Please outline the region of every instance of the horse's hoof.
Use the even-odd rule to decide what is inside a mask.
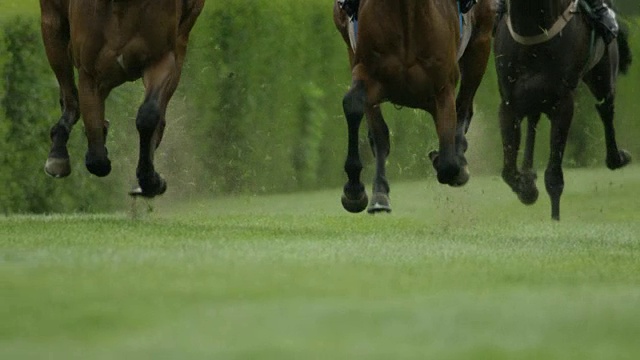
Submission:
[[[155,179],[151,183],[145,184],[144,189],[141,185],[135,188],[129,192],[129,195],[133,197],[139,197],[152,198],[161,195],[165,193],[167,188],[167,184],[165,180],[161,177],[158,174]]]
[[[139,186],[131,190],[128,194],[133,197],[135,197],[154,198],[156,196],[162,195],[166,190],[166,182],[162,189],[157,190],[159,191],[150,192],[148,191],[146,192],[140,187]]]
[[[88,150],[85,156],[85,165],[87,169],[90,173],[95,175],[99,177],[103,177],[108,175],[111,171],[111,163],[108,157],[108,153],[106,148],[104,148],[104,154],[100,155],[96,155],[89,151]]]
[[[62,178],[68,176],[71,172],[71,170],[69,158],[57,158],[49,157],[46,161],[44,169],[47,174],[55,178]]]
[[[524,204],[526,205],[530,205],[534,204],[537,200],[539,195],[539,191],[535,186],[524,191],[517,192],[518,199]]]
[[[381,212],[391,213],[390,200],[387,194],[377,192],[372,195],[372,198],[367,211],[370,214],[383,213]]]
[[[612,170],[618,169],[623,167],[627,165],[631,162],[631,156],[629,152],[625,150],[619,150],[618,153],[618,158],[616,159],[610,160],[608,157],[606,163],[608,168]]]
[[[470,178],[470,174],[468,168],[468,166],[462,166],[460,170],[458,175],[449,185],[453,187],[459,187],[463,186],[468,182]]]
[[[99,160],[87,161],[85,163],[86,167],[90,173],[99,177],[104,177],[108,175],[111,171],[111,161],[107,158],[103,160]]]
[[[366,192],[362,191],[356,199],[352,199],[348,197],[344,192],[341,199],[343,208],[349,212],[354,213],[358,213],[363,211],[367,206],[368,202],[368,198]]]

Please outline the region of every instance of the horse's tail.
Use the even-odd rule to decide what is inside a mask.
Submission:
[[[632,53],[629,44],[629,29],[627,25],[623,22],[619,22],[619,32],[617,37],[617,41],[619,57],[619,70],[621,74],[626,74],[632,62]]]

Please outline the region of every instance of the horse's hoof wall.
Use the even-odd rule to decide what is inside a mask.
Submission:
[[[449,185],[453,187],[461,187],[463,186],[469,181],[470,177],[470,173],[468,169],[468,166],[463,166],[460,170],[458,175]]]
[[[437,171],[438,160],[439,156],[439,152],[436,150],[431,150],[433,151],[429,152],[428,157],[432,163],[432,165]]]
[[[343,208],[347,211],[353,213],[359,213],[365,210],[367,206],[368,202],[368,198],[366,192],[362,192],[357,199],[351,199],[344,194],[342,196],[341,200]]]
[[[161,195],[165,193],[167,189],[167,184],[165,180],[159,177],[158,178],[159,184],[151,191],[147,191],[143,190],[143,188],[139,186],[129,191],[129,195],[133,197],[153,198],[157,196]]]
[[[607,167],[612,170],[615,170],[623,167],[629,164],[630,163],[632,158],[629,152],[625,150],[619,150],[618,153],[618,158],[613,161],[607,159],[606,164],[607,162]]]
[[[373,195],[367,211],[370,214],[383,213],[383,212],[387,213],[391,213],[390,200],[387,194],[383,193],[374,193]]]
[[[530,205],[534,204],[537,200],[539,195],[539,192],[537,188],[534,188],[529,190],[521,192],[517,194],[518,198],[521,202],[522,203],[526,205]]]
[[[48,158],[45,164],[44,170],[46,174],[52,177],[57,178],[61,178],[66,177],[70,175],[71,171],[70,163],[68,158]]]

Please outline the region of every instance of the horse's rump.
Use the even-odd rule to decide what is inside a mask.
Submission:
[[[358,31],[358,41],[354,56],[355,63],[359,64],[366,69],[367,76],[373,80],[382,84],[382,88],[386,90],[382,97],[400,105],[424,108],[430,106],[426,102],[443,83],[455,83],[458,75],[456,60],[459,41],[459,27],[457,17],[457,10],[453,2],[417,1],[391,2],[387,1],[363,0],[360,7]]]

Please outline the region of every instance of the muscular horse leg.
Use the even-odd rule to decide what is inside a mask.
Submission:
[[[152,197],[163,194],[166,190],[166,181],[155,171],[154,162],[155,151],[160,144],[164,132],[166,108],[179,82],[182,62],[180,57],[171,52],[166,54],[162,59],[145,70],[143,77],[145,88],[145,100],[138,110],[136,125],[140,139],[140,148],[139,159],[136,172],[139,188],[132,191],[130,195],[140,195],[146,197]]]
[[[42,35],[46,53],[49,63],[58,81],[60,93],[60,102],[62,114],[59,120],[50,130],[50,136],[52,144],[45,166],[45,172],[54,177],[64,177],[69,175],[71,171],[67,143],[72,128],[80,116],[79,108],[78,91],[75,83],[73,65],[68,53],[70,35],[68,22],[65,16],[50,2],[41,2],[41,9],[42,13],[41,22]]]
[[[551,200],[552,220],[559,220],[560,214],[560,198],[564,188],[564,183],[562,165],[563,157],[569,130],[574,112],[574,103],[573,96],[569,95],[557,103],[556,111],[550,115],[551,124],[550,147],[550,153],[547,167],[545,173],[545,186]]]
[[[389,196],[389,185],[386,176],[386,160],[390,151],[389,130],[383,117],[379,106],[367,106],[366,112],[369,128],[369,137],[374,155],[376,160],[376,169],[373,184],[372,195],[370,204],[368,208],[368,213],[384,212],[391,212]]]
[[[445,86],[436,96],[436,107],[434,116],[439,142],[439,150],[435,155],[432,151],[430,157],[437,172],[437,178],[440,183],[455,186],[463,185],[468,179],[468,173],[462,170],[456,151],[456,119],[454,90],[452,86]]]
[[[595,105],[603,124],[605,133],[606,153],[606,164],[609,169],[613,170],[626,166],[631,160],[631,155],[626,151],[618,148],[613,124],[615,109],[615,76],[616,72],[609,63],[606,57],[603,63],[597,65],[584,79],[585,83],[589,86],[590,90],[596,99],[602,103]],[[608,77],[609,81],[602,81]]]
[[[614,98],[612,96],[606,98],[602,104],[596,105],[596,107],[603,123],[605,132],[606,150],[606,164],[609,169],[614,170],[625,166],[631,162],[631,155],[626,150],[618,149],[613,123],[614,115]]]
[[[522,169],[520,175],[520,186],[518,196],[521,202],[527,205],[535,203],[539,195],[539,193],[535,183],[537,176],[533,167],[533,162],[536,133],[536,128],[540,118],[540,112],[527,117],[527,129]]]
[[[471,40],[459,62],[461,77],[460,87],[456,101],[457,122],[456,137],[456,152],[460,160],[463,167],[462,171],[468,175],[467,162],[465,156],[468,147],[468,143],[465,135],[469,128],[473,114],[473,101],[478,88],[485,73],[490,51],[490,37],[488,32],[485,34],[477,36]]]
[[[100,89],[92,76],[83,71],[79,72],[79,92],[80,106],[88,144],[88,148],[85,157],[85,164],[88,170],[93,174],[100,177],[108,175],[111,170],[111,165],[105,143],[106,139],[105,126],[105,100],[109,90]]]
[[[520,129],[521,120],[503,100],[500,105],[499,112],[500,124],[503,147],[503,163],[502,178],[510,187],[515,193],[519,195],[519,191],[520,173],[517,166],[517,160],[521,139],[521,127]]]
[[[344,187],[344,191],[342,197],[342,204],[346,211],[355,213],[363,211],[366,208],[368,201],[365,189],[360,177],[363,166],[360,158],[359,149],[359,130],[365,107],[366,99],[366,92],[365,85],[363,80],[354,80],[352,86],[343,99],[343,108],[347,123],[348,129],[348,149],[344,169],[347,174],[348,180]]]

